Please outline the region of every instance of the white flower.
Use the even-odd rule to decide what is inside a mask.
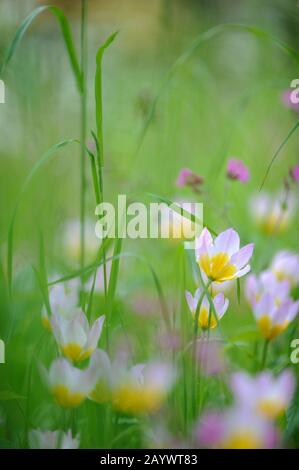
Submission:
[[[59,315],[52,315],[51,322],[54,336],[64,356],[71,360],[76,362],[81,361],[89,357],[96,349],[102,330],[105,317],[104,315],[99,317],[94,323],[92,327],[90,328],[85,314],[81,311],[77,310],[72,319],[69,320]]]
[[[63,283],[54,284],[50,289],[49,294],[49,301],[52,313],[56,315],[60,315],[66,318],[71,318],[78,307],[79,301],[79,293],[80,283],[79,279],[74,279],[67,282]],[[42,314],[42,322],[45,328],[51,330],[50,318],[49,318],[46,306],[43,306],[41,316]]]
[[[79,449],[79,437],[77,436],[73,438],[72,435],[71,430],[68,430],[67,433],[59,430],[53,431],[43,431],[39,429],[29,431],[29,447],[32,449]]]
[[[58,358],[51,365],[49,371],[41,367],[42,374],[51,392],[59,405],[65,407],[77,407],[82,403],[93,389],[97,381],[98,374],[94,367],[91,366],[84,370],[79,369],[75,367],[67,360],[63,358]]]
[[[293,195],[280,193],[274,196],[265,192],[261,192],[251,198],[250,205],[251,214],[259,228],[266,234],[275,234],[284,231],[288,226],[294,214],[295,203]]]
[[[198,315],[198,324],[202,329],[213,328],[217,327],[217,321],[221,319],[227,310],[229,303],[228,299],[224,297],[223,292],[218,294],[212,299],[217,316],[216,320],[213,313],[208,299],[206,295],[203,295],[203,290],[200,288],[198,288],[195,293],[194,298],[191,293],[187,291],[185,293],[187,302],[190,310],[194,319],[199,301],[202,296],[202,299]]]
[[[270,268],[276,276],[278,280],[286,280],[289,282],[290,286],[294,286],[298,285],[299,281],[299,255],[290,251],[285,250],[277,253],[272,262]]]

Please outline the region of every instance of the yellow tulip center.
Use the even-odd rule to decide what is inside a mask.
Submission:
[[[261,399],[259,402],[257,407],[260,412],[268,418],[270,419],[274,419],[279,416],[284,412],[285,407],[283,403],[279,400],[271,399]]]
[[[89,358],[93,351],[92,349],[84,350],[79,344],[75,343],[69,343],[62,346],[61,345],[61,350],[64,356],[74,362],[78,362],[83,360]]]
[[[199,265],[203,271],[204,271],[208,278],[214,281],[222,282],[234,279],[237,270],[235,266],[229,263],[230,259],[227,253],[221,252],[211,257],[206,254],[202,255],[199,260]]]
[[[279,324],[274,324],[273,326],[271,319],[268,315],[265,314],[260,317],[258,321],[258,325],[264,338],[270,340],[274,338],[283,331],[287,328],[288,324],[287,320],[283,323]]]
[[[120,411],[132,414],[151,413],[157,411],[160,407],[165,396],[163,392],[150,388],[144,388],[137,385],[131,384],[126,384],[119,387],[114,391],[113,396],[113,403],[116,409]]]
[[[198,325],[203,329],[214,328],[217,326],[217,322],[212,312],[209,313],[208,309],[204,307],[203,306],[200,310],[199,316],[198,319]]]
[[[54,387],[53,386],[52,392],[57,402],[60,406],[67,407],[76,407],[80,405],[84,400],[85,399],[85,395],[79,392],[71,392],[66,386],[62,384],[59,384]]]
[[[221,447],[228,449],[257,449],[262,447],[260,440],[257,436],[250,432],[251,431],[243,430],[245,431],[241,431],[233,433],[226,441],[224,441]]]

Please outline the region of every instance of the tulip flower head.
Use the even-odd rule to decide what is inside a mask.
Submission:
[[[274,338],[285,330],[298,313],[299,309],[299,301],[294,302],[290,297],[285,298],[281,303],[277,303],[277,297],[275,294],[268,292],[263,293],[258,301],[252,308],[260,330],[265,339],[270,340]]]
[[[251,243],[245,246],[240,249],[240,242],[239,235],[231,228],[226,230],[218,235],[214,241],[208,229],[204,228],[201,234],[196,241],[196,259],[202,272],[210,281],[219,282],[223,282],[241,277],[250,271],[250,266],[248,262],[252,256],[254,245]]]
[[[290,251],[284,250],[286,251],[281,251],[277,253],[272,262],[270,268],[276,276],[278,280],[287,280],[292,288],[293,287],[299,284],[299,255],[294,253]]]
[[[222,412],[210,412],[203,415],[195,432],[195,437],[199,444],[209,448],[242,449],[253,449],[272,448],[276,446],[278,440],[276,431],[272,423],[250,409],[246,407],[235,406]]]
[[[251,198],[250,209],[252,216],[260,230],[267,235],[277,234],[286,230],[290,223],[293,217],[295,204],[293,196],[290,194],[286,195],[280,194],[274,197],[264,191]]]
[[[81,361],[90,357],[97,347],[98,342],[101,334],[105,317],[104,315],[99,317],[90,329],[86,315],[81,311],[77,311],[73,318],[69,320],[59,315],[53,315],[51,321],[54,336],[58,344],[63,355],[72,361],[77,362]]]
[[[187,291],[185,293],[187,302],[192,315],[194,320],[199,302],[200,302],[199,310],[198,315],[198,326],[204,330],[210,328],[214,328],[217,326],[217,322],[221,319],[227,310],[229,302],[224,296],[222,292],[218,294],[212,299],[217,316],[217,319],[212,311],[207,295],[203,295],[203,289],[198,288],[195,293],[194,298],[191,293]]]
[[[240,181],[240,182],[244,183],[248,182],[249,178],[249,171],[247,167],[245,165],[242,160],[234,159],[236,158],[232,158],[228,160],[227,169],[227,177],[231,179]]]
[[[287,280],[278,280],[274,273],[271,271],[263,271],[258,277],[254,274],[250,274],[246,279],[245,284],[245,295],[250,305],[254,308],[257,304],[263,295],[267,292],[274,298],[277,306],[281,304],[286,299],[289,297],[289,284]]]
[[[137,415],[145,413],[154,413],[158,411],[165,400],[174,380],[174,371],[168,364],[160,362],[153,362],[146,364],[139,364],[126,371],[120,372],[119,377],[115,381],[113,386],[112,399],[113,404],[116,409],[122,412]]]
[[[42,368],[41,370],[48,386],[56,401],[60,406],[72,408],[80,405],[92,391],[95,386],[98,377],[97,372],[93,367],[89,367],[88,369],[82,370],[75,367],[64,358],[59,358],[52,363],[48,372]]]
[[[275,378],[270,371],[265,371],[254,377],[244,372],[235,373],[232,377],[231,382],[231,387],[236,400],[240,405],[249,407],[254,411],[259,413],[268,419],[274,419],[280,416],[285,412],[289,405],[293,396],[295,389],[295,379],[293,374],[290,370],[286,370]]]
[[[66,318],[71,318],[78,307],[79,299],[79,293],[80,283],[78,279],[73,279],[73,280],[63,283],[56,284],[52,286],[49,292],[49,300],[51,311],[55,314],[59,315]],[[47,310],[45,306],[43,306],[41,314],[42,316],[42,324],[48,331],[52,331],[51,320],[48,314]]]
[[[79,436],[72,437],[72,433],[70,429],[66,433],[60,430],[52,431],[43,431],[39,429],[29,431],[29,447],[32,449],[79,449]]]

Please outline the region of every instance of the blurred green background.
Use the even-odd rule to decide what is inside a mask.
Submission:
[[[115,31],[120,32],[104,58],[103,83],[105,167],[105,199],[114,202],[118,194],[127,194],[131,200],[149,201],[148,192],[171,198],[193,199],[189,189],[177,189],[174,182],[181,167],[188,167],[204,177],[209,197],[203,196],[205,221],[218,231],[231,225],[240,232],[242,243],[256,241],[253,269],[265,268],[276,250],[283,248],[298,249],[298,218],[286,234],[266,239],[258,235],[249,216],[248,201],[251,194],[258,190],[272,155],[297,120],[296,113],[282,104],[281,94],[299,74],[298,66],[270,41],[264,41],[245,32],[228,31],[203,44],[176,72],[161,94],[146,134],[139,149],[140,137],[150,108],[174,62],[187,50],[200,32],[221,23],[242,23],[262,28],[297,49],[299,10],[297,1],[291,0],[201,0],[89,0],[88,27],[88,139],[92,147],[90,130],[95,129],[94,94],[95,52],[109,34]],[[6,365],[0,365],[1,387],[25,396],[28,367],[40,335],[40,312],[43,301],[31,266],[37,266],[39,237],[43,232],[49,276],[67,274],[78,267],[77,261],[69,257],[63,238],[63,228],[67,221],[79,218],[79,145],[72,145],[65,148],[39,171],[22,200],[16,220],[14,250],[14,302],[8,301],[6,290],[6,256],[8,228],[16,198],[25,179],[33,165],[50,146],[61,140],[80,137],[80,102],[59,28],[51,15],[46,13],[37,18],[24,37],[3,78],[6,86],[6,103],[0,105],[0,164],[1,172],[0,195],[0,241],[2,270],[1,277],[0,336],[6,339]],[[155,293],[149,272],[143,264],[132,259],[122,262],[118,286],[118,312],[129,314],[123,321],[143,335],[144,344],[135,339],[141,358],[154,349],[146,328],[147,311],[130,318],[139,295],[150,313],[156,314]],[[168,303],[175,316],[183,294],[178,288],[182,276],[178,269],[181,253],[179,248],[165,241],[142,240],[125,242],[124,250],[142,254],[151,261],[165,290]],[[33,8],[44,3],[31,0],[0,0],[0,61],[18,25]],[[281,188],[290,166],[298,162],[298,138],[296,133],[279,156],[266,182],[265,189],[276,191]],[[251,179],[247,185],[231,183],[228,197],[225,174],[226,160],[231,156],[242,159],[250,169]],[[78,48],[80,28],[80,0],[51,2],[61,7],[69,18]],[[241,305],[233,304],[239,319],[236,326],[236,314],[223,319],[224,328],[233,336],[240,324],[253,325],[252,316],[242,300]],[[87,217],[95,224],[95,203],[88,163]],[[22,414],[14,402],[6,401],[3,413],[14,423],[22,421]],[[13,425],[6,439],[20,445],[17,425]],[[36,401],[43,390],[36,370],[34,393]],[[218,211],[229,198],[229,217],[226,221]],[[148,315],[148,329],[159,328],[159,321]],[[187,273],[187,283],[194,289],[191,273]]]

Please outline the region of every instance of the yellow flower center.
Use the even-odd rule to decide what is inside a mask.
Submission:
[[[235,266],[229,263],[230,258],[226,252],[221,252],[210,258],[207,254],[202,255],[199,260],[199,265],[208,277],[210,279],[214,281],[222,282],[234,279],[237,270]]]
[[[283,403],[279,400],[271,399],[261,399],[258,404],[257,406],[258,410],[259,411],[268,418],[270,419],[274,419],[283,414],[285,407]]]
[[[198,325],[203,329],[214,328],[217,326],[217,322],[212,312],[209,313],[208,309],[204,307],[203,307],[199,309],[201,310],[200,311],[198,319]],[[209,317],[210,315],[210,319]]]
[[[260,224],[261,229],[266,235],[270,235],[282,232],[287,228],[288,224],[288,218],[284,216],[286,215],[283,213],[281,214],[271,214],[266,218],[259,221],[259,226]]]
[[[287,320],[283,323],[279,324],[275,324],[273,325],[270,317],[266,314],[260,317],[258,321],[258,325],[264,338],[270,340],[277,336],[279,334],[287,328],[288,324]]]
[[[120,411],[132,414],[151,413],[156,412],[160,407],[165,397],[164,393],[160,391],[149,388],[145,388],[131,384],[124,384],[116,389],[113,394],[113,403],[114,407]]]
[[[257,449],[262,447],[260,440],[258,437],[249,431],[247,430],[243,430],[245,431],[240,431],[232,434],[226,441],[224,441],[221,447],[228,449]]]
[[[79,392],[74,393],[69,390],[66,386],[62,384],[57,384],[59,385],[54,386],[52,390],[52,392],[57,402],[60,406],[67,407],[76,407],[80,405],[84,400],[85,399],[85,395]]]
[[[75,343],[68,343],[68,344],[61,346],[61,350],[65,357],[69,359],[74,362],[78,362],[83,360],[89,358],[93,351],[94,350],[90,349],[84,350],[79,344]]]

